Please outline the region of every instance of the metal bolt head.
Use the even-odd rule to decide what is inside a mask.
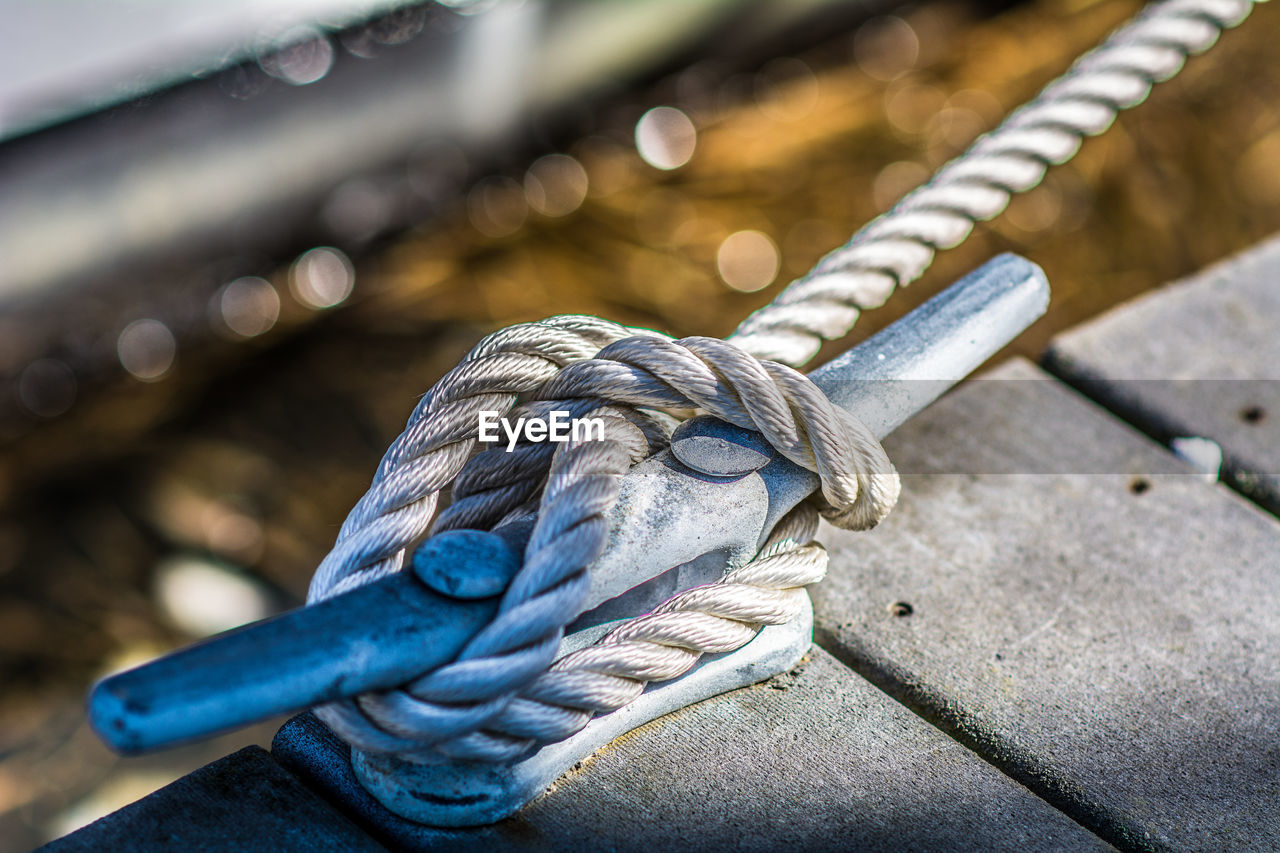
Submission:
[[[742,476],[765,467],[774,458],[772,448],[759,433],[739,427],[709,416],[700,416],[682,423],[673,433],[670,446],[672,454],[682,463],[695,471],[709,476],[728,477]]]
[[[519,549],[502,537],[488,532],[473,530],[456,530],[442,533],[426,540],[415,551],[412,558],[413,572],[423,583],[436,592],[453,598],[466,600],[490,598],[502,593],[522,564],[522,555]]]

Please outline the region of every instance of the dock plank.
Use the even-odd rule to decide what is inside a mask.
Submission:
[[[1044,360],[1047,368],[1163,442],[1179,436],[1208,437],[1223,449],[1222,479],[1275,513],[1280,513],[1280,238],[1276,238],[1187,279],[1148,294],[1053,339]]]
[[[140,800],[39,849],[48,853],[100,853],[104,851],[292,851],[301,850],[386,851],[381,846],[284,770],[261,747],[252,746],[217,760]]]
[[[463,830],[435,830],[411,824],[390,814],[359,788],[350,770],[346,748],[310,715],[299,716],[283,727],[272,749],[278,760],[331,799],[388,846],[403,850],[739,849],[744,850],[1110,850],[1107,845],[816,648],[796,670],[767,682],[691,706],[647,725],[603,749],[515,817],[491,827]]]
[[[1164,449],[1025,361],[1013,361],[945,398],[899,430],[885,445],[905,475],[902,502],[883,524],[867,534],[824,529],[822,536],[832,554],[830,576],[814,590],[818,642],[845,662],[1116,845],[1133,849],[1273,849],[1280,846],[1280,522],[1221,485],[1207,483]]]

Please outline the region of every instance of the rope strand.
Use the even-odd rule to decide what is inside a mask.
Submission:
[[[698,337],[675,341],[651,333],[614,339],[589,358],[549,368],[547,359],[530,363],[542,379],[519,412],[567,411],[605,416],[605,440],[569,442],[549,454],[522,446],[509,455],[513,467],[503,469],[493,448],[476,454],[455,475],[465,486],[461,500],[437,522],[436,529],[496,525],[542,487],[537,520],[522,566],[505,593],[496,620],[472,639],[457,659],[394,690],[373,692],[315,709],[336,733],[361,749],[417,759],[511,760],[550,738],[556,741],[579,730],[592,713],[619,708],[599,697],[602,682],[613,702],[639,693],[646,681],[672,678],[688,670],[702,653],[740,647],[763,625],[787,622],[796,614],[821,549],[810,548],[805,559],[766,558],[795,571],[777,575],[777,586],[731,580],[669,600],[633,629],[558,667],[579,674],[554,688],[561,701],[550,704],[523,692],[551,666],[565,626],[578,616],[588,587],[586,569],[600,554],[608,535],[605,515],[617,499],[621,479],[631,465],[664,447],[673,421],[647,412],[651,407],[705,411],[764,434],[785,456],[819,474],[822,496],[809,511],[816,525],[815,508],[845,527],[871,527],[889,512],[900,490],[896,472],[869,429],[834,406],[805,376],[781,365],[758,361],[723,341]],[[343,551],[378,559],[388,547],[382,522],[409,507],[435,498],[411,492],[409,484],[435,484],[416,469],[452,461],[450,446],[477,449],[478,413],[470,401],[497,399],[496,388],[520,387],[466,361],[439,384],[392,451],[411,444],[425,453],[385,469],[344,529]],[[327,583],[338,589],[379,576],[367,566],[353,563]],[[480,361],[511,355],[487,341],[477,347]],[[572,318],[553,318],[548,328],[578,329]],[[459,412],[474,414],[469,429],[456,427]],[[369,506],[388,507],[385,517],[370,516]],[[315,587],[317,600],[331,594],[325,587]]]
[[[728,339],[749,353],[795,366],[810,361],[824,341],[844,337],[864,310],[881,306],[896,288],[915,281],[928,269],[937,251],[959,246],[977,223],[1001,214],[1013,195],[1038,186],[1049,167],[1071,160],[1084,139],[1109,129],[1117,114],[1144,101],[1155,83],[1168,79],[1181,69],[1187,58],[1211,48],[1223,30],[1243,22],[1253,8],[1254,0],[1162,0],[1148,6],[1022,107],[889,210],[856,233],[848,243],[823,257],[810,272],[788,285],[771,303],[748,317]]]
[[[973,146],[741,324],[729,341],[693,337],[678,341],[592,317],[566,316],[504,329],[487,337],[424,397],[383,459],[368,493],[355,505],[313,579],[308,601],[322,600],[401,569],[408,548],[427,533],[441,490],[452,483],[454,501],[435,521],[433,532],[466,527],[488,529],[538,510],[521,569],[502,599],[498,616],[450,663],[401,686],[318,707],[315,712],[340,736],[365,751],[391,752],[416,761],[465,760],[508,761],[581,730],[594,714],[616,710],[636,698],[649,681],[679,677],[703,655],[739,649],[764,625],[790,622],[804,605],[804,587],[826,574],[826,551],[813,542],[818,510],[839,526],[861,530],[880,521],[897,499],[899,480],[877,440],[794,369],[814,356],[823,341],[847,334],[862,310],[882,304],[895,289],[923,275],[937,251],[963,243],[976,223],[999,215],[1014,194],[1037,186],[1049,166],[1072,158],[1084,138],[1105,131],[1119,112],[1143,101],[1154,83],[1170,77],[1251,11],[1254,0],[1167,0],[1152,4]],[[822,500],[799,507],[780,523],[756,558],[714,583],[687,590],[613,630],[595,645],[554,660],[565,626],[578,615],[587,591],[587,567],[598,557],[608,534],[605,518],[630,465],[664,448],[676,419],[700,410],[763,434],[782,455],[820,475]],[[479,412],[532,416],[554,410],[605,418],[604,441],[486,448],[478,440]]]

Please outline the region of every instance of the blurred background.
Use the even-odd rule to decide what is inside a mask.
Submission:
[[[1136,0],[900,1],[890,0],[637,0],[633,2],[318,0],[192,2],[0,0],[0,849],[23,850],[68,832],[245,743],[267,743],[279,721],[178,750],[130,760],[113,757],[85,725],[82,698],[93,679],[190,641],[301,603],[309,577],[420,394],[488,330],[553,314],[584,311],[677,334],[722,334],[985,131],[1141,6]],[[1257,241],[1280,228],[1280,5],[1269,3],[1081,153],[881,309],[867,314],[838,352],[891,321],[998,251],[1019,251],[1044,266],[1055,289],[1051,313],[1007,351],[1036,357],[1051,334]]]

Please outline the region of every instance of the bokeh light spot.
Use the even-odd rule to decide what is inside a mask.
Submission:
[[[873,199],[878,211],[886,211],[909,192],[924,183],[931,176],[928,168],[921,164],[911,161],[897,161],[882,168],[873,180],[872,189]]]
[[[248,338],[260,335],[270,330],[278,320],[280,309],[279,295],[270,283],[259,277],[243,277],[224,285],[215,297],[218,316],[225,327],[237,336]]]
[[[552,154],[543,157],[534,162],[525,175],[524,184],[525,194],[530,207],[542,215],[557,217],[568,215],[578,209],[586,198],[589,183],[587,172],[577,160],[566,155]]]
[[[921,133],[927,128],[931,120],[943,107],[946,100],[945,94],[936,87],[916,84],[896,85],[890,87],[885,96],[885,115],[894,128],[908,134]]]
[[[773,282],[777,275],[780,263],[778,250],[771,238],[761,232],[748,230],[733,233],[722,242],[717,254],[717,267],[722,280],[732,288],[746,292],[760,290]]]
[[[386,226],[392,216],[392,203],[384,189],[372,181],[354,179],[342,183],[330,194],[321,212],[322,219],[339,241],[362,241],[371,238]]]
[[[942,145],[956,152],[968,147],[987,127],[984,118],[975,111],[964,107],[948,106],[935,115],[930,123],[928,144],[932,146]]]
[[[496,238],[510,235],[520,229],[528,216],[528,205],[523,187],[511,178],[503,176],[493,176],[480,181],[469,193],[467,203],[469,218],[476,229],[487,236]]]
[[[318,247],[303,254],[295,262],[290,274],[290,289],[296,299],[301,303],[313,309],[331,308],[345,301],[353,291],[355,274],[352,262],[340,251],[330,247]]]
[[[907,22],[895,16],[881,16],[868,21],[860,27],[854,35],[853,48],[855,61],[863,72],[874,79],[887,82],[898,78],[912,70],[919,58],[920,46],[917,34]]]
[[[408,42],[422,32],[426,20],[427,8],[420,6],[410,6],[389,12],[370,24],[367,29],[376,41],[385,45],[396,45]]]
[[[1062,211],[1062,200],[1061,195],[1052,184],[1045,184],[1031,192],[1014,197],[1004,214],[1007,222],[1028,233],[1037,233],[1047,231],[1056,224]]]
[[[327,37],[310,28],[303,27],[291,30],[283,35],[277,42],[278,47],[259,59],[259,66],[267,73],[290,84],[300,86],[315,82],[326,76],[332,66],[334,58],[333,46]]]
[[[696,147],[697,133],[692,122],[685,113],[675,108],[663,106],[651,109],[642,116],[635,128],[635,142],[637,150],[643,160],[653,167],[664,170],[675,170],[690,161]]]
[[[600,136],[593,136],[581,141],[574,146],[575,157],[584,167],[589,177],[588,194],[594,198],[606,197],[632,185],[641,169],[625,147],[611,139]]]
[[[210,559],[192,555],[175,557],[161,563],[157,568],[155,594],[162,611],[174,625],[190,635],[204,637],[273,615],[272,607],[263,589],[256,583],[223,565]]]
[[[771,119],[782,122],[798,121],[808,116],[818,104],[820,89],[818,79],[808,65],[801,60],[789,56],[769,61],[757,75],[755,81],[755,101],[762,113]]]
[[[117,354],[123,368],[136,378],[145,381],[155,381],[161,379],[168,372],[176,357],[176,341],[171,331],[163,322],[153,319],[139,319],[126,326],[117,339]]]
[[[55,359],[45,358],[33,362],[25,367],[18,378],[17,387],[18,399],[23,408],[32,414],[44,418],[53,418],[66,412],[74,402],[77,391],[77,384],[73,371],[64,363]]]
[[[1235,180],[1239,191],[1245,199],[1257,205],[1268,206],[1280,204],[1280,168],[1276,168],[1280,160],[1280,129],[1276,129],[1252,144],[1246,153],[1237,162],[1235,168]]]

